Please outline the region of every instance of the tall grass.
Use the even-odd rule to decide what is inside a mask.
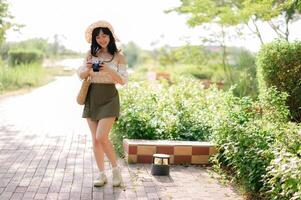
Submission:
[[[47,70],[42,67],[40,63],[33,63],[29,64],[23,64],[12,67],[8,67],[4,65],[0,65],[0,94],[7,91],[10,91],[22,88],[31,87],[42,85],[45,81],[49,80],[47,73]]]

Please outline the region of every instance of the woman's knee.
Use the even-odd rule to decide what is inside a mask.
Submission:
[[[98,142],[102,145],[106,145],[108,142],[108,137],[103,134],[100,134],[96,136],[96,138],[97,142]]]
[[[101,145],[100,141],[96,138],[94,138],[93,141],[93,146],[95,147]]]

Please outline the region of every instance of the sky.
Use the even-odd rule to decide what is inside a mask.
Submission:
[[[186,23],[188,15],[180,15],[174,12],[167,14],[163,11],[180,5],[180,0],[126,0],[78,0],[74,1],[68,0],[8,0],[11,14],[15,17],[14,22],[26,25],[19,33],[10,31],[7,34],[7,41],[19,41],[37,37],[41,37],[52,41],[56,33],[59,37],[59,39],[67,48],[82,52],[86,52],[89,47],[85,40],[84,35],[86,28],[92,23],[99,20],[104,20],[108,21],[113,25],[116,34],[124,45],[125,44],[132,41],[140,47],[144,49],[151,49],[165,45],[176,46],[184,45],[188,42],[192,44],[200,44],[202,39],[216,28],[212,27],[208,32],[201,27],[190,28]],[[260,46],[259,40],[253,36],[249,36],[245,39],[233,39],[227,43],[234,46],[242,46],[252,51],[257,51]],[[300,21],[291,27],[291,39],[301,39],[301,23]],[[268,28],[262,25],[263,31],[263,37],[265,41],[271,41],[276,35]]]

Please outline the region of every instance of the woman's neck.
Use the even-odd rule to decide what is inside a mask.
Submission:
[[[105,60],[112,60],[110,59],[114,58],[114,55],[112,58],[112,56],[109,52],[107,48],[102,48],[101,50],[100,48],[97,54],[97,57],[99,57]]]
[[[100,51],[102,53],[107,53],[108,52],[108,48],[107,47],[105,48],[101,48]]]

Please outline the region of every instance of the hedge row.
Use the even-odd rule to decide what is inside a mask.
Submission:
[[[35,50],[26,50],[21,49],[17,50],[12,50],[8,52],[9,59],[9,63],[13,66],[16,66],[22,64],[26,64],[36,62],[42,62],[43,56],[44,55],[40,52]]]

